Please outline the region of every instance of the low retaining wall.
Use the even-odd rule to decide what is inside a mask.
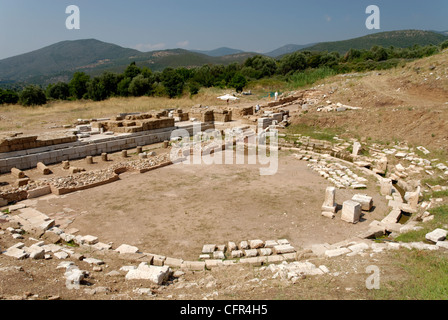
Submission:
[[[117,152],[122,150],[131,149],[141,145],[148,145],[162,142],[171,138],[171,132],[177,129],[177,127],[174,127],[165,129],[143,132],[109,138],[101,141],[79,142],[64,146],[63,148],[49,148],[44,151],[30,149],[26,151],[27,153],[8,157],[8,154],[3,154],[0,160],[0,173],[9,173],[13,167],[23,170],[30,169],[36,167],[37,163],[41,162],[47,165],[59,163],[68,160],[75,160],[84,158],[88,156],[97,156],[103,153],[108,153]],[[202,124],[201,130],[214,128],[214,124]],[[187,130],[191,135],[193,132],[193,125],[180,128]]]
[[[110,183],[119,180],[119,177],[120,176],[116,175],[106,180],[95,183],[73,188],[58,188],[52,185],[50,186],[51,190],[52,193],[56,195],[62,195],[78,191],[92,188]]]

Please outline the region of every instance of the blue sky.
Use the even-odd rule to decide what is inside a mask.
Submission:
[[[337,41],[365,35],[373,32],[410,29],[436,30],[441,31],[448,30],[448,0],[438,0],[423,1],[419,0],[310,0],[306,1],[298,0],[220,0],[129,0],[125,1],[101,0],[0,0],[0,59],[35,50],[60,41],[92,38],[126,47],[147,51],[172,48],[196,49],[209,50],[224,46],[248,51],[267,52],[287,44],[305,44],[324,41]],[[369,30],[364,26],[368,16],[365,12],[367,5],[377,5],[381,11],[381,30]],[[64,11],[68,5],[77,5],[80,10],[81,30],[67,30],[64,22],[68,16]]]

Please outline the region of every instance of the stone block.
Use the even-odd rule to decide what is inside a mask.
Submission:
[[[213,253],[216,249],[216,245],[214,244],[208,244],[203,246],[202,253],[207,254]]]
[[[211,269],[211,268],[224,266],[224,265],[223,261],[219,259],[218,260],[210,259],[212,260],[207,260],[205,261],[205,265],[207,269]]]
[[[184,261],[183,265],[182,263],[182,268],[185,268],[194,271],[203,271],[205,268],[205,262],[199,261]]]
[[[164,260],[164,265],[167,266],[180,268],[182,265],[183,261],[182,259],[170,258],[172,257],[167,257],[165,261]]]
[[[332,219],[336,216],[335,215],[333,212],[327,212],[325,211],[321,213],[322,216]]]
[[[346,254],[351,252],[352,251],[347,248],[341,248],[337,249],[334,249],[325,251],[325,256],[330,257],[330,258],[335,257]]]
[[[25,178],[25,174],[22,170],[15,168],[11,168],[11,174],[16,178],[21,179]]]
[[[273,248],[273,253],[276,255],[281,254],[292,253],[296,252],[295,248],[293,246],[289,245],[278,245]]]
[[[152,264],[156,266],[164,266],[164,261],[165,263],[166,258],[165,256],[157,255],[153,255],[153,257]]]
[[[125,277],[126,280],[149,280],[158,285],[163,284],[169,277],[171,273],[170,267],[166,266],[161,267],[148,265],[147,263],[143,262],[135,269],[129,270]]]
[[[248,258],[241,258],[239,262],[243,264],[250,264],[256,266],[260,266],[264,263],[267,262],[267,257],[252,257]]]
[[[20,178],[22,179],[17,179],[14,184],[17,187],[19,187],[27,185],[30,181],[30,179],[28,178]]]
[[[341,217],[342,220],[354,224],[358,222],[361,216],[361,204],[357,202],[350,200],[348,200],[343,203],[343,205]]]
[[[380,184],[380,191],[381,195],[386,196],[390,196],[392,193],[392,180],[390,179],[381,179]]]
[[[336,196],[336,188],[334,187],[328,187],[325,192],[325,200],[323,205],[322,206],[322,211],[336,213],[336,200],[335,202]]]
[[[270,248],[260,248],[259,250],[258,248],[259,255],[262,256],[268,256],[272,255],[272,249]]]
[[[364,211],[369,211],[372,209],[373,205],[373,198],[367,195],[359,194],[357,194],[353,196],[352,200],[361,204],[361,209]]]
[[[280,255],[273,255],[265,257],[267,258],[267,263],[277,263],[285,261],[284,257]]]
[[[268,240],[266,241],[265,242],[265,248],[272,248],[278,245],[278,242],[274,240]]]
[[[15,247],[11,247],[2,254],[6,256],[7,256],[20,260],[24,259],[28,257],[28,253],[26,253],[23,249]]]
[[[446,239],[448,232],[447,230],[442,229],[438,228],[431,232],[426,234],[425,238],[430,241],[434,243],[436,243],[440,241],[444,241]]]
[[[122,244],[116,249],[114,250],[121,254],[130,253],[136,253],[140,250],[137,247],[128,245],[126,244]]]
[[[244,250],[245,256],[248,257],[256,257],[258,255],[258,251],[255,249],[246,249],[248,250]]]
[[[249,248],[249,243],[246,241],[241,241],[239,245],[239,249],[242,250],[250,249]]]
[[[263,248],[264,246],[264,242],[261,240],[250,240],[249,243],[250,249],[256,249]]]
[[[237,244],[236,246],[235,242],[228,242],[227,247],[228,250],[231,251],[238,249],[237,248]]]
[[[44,175],[48,175],[52,173],[50,169],[50,168],[47,167],[44,163],[40,162],[37,163],[37,168],[40,173]]]
[[[105,263],[102,260],[94,258],[86,258],[84,259],[83,260],[83,261],[89,264],[97,265],[101,265]]]
[[[231,254],[231,258],[235,259],[236,258],[240,258],[244,256],[244,252],[241,250],[232,250],[230,256]]]
[[[220,251],[216,251],[214,252],[213,253],[213,259],[223,259],[221,260],[225,259],[225,257],[224,252]]]
[[[98,238],[94,236],[88,235],[82,237],[82,241],[84,244],[93,245],[97,243],[98,242]]]

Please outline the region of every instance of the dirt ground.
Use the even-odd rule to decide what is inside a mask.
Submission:
[[[347,137],[364,138],[373,142],[389,143],[397,141],[408,143],[415,146],[423,145],[431,150],[441,150],[448,151],[448,133],[446,129],[448,124],[448,50],[444,53],[410,63],[401,68],[384,71],[374,71],[363,74],[341,75],[324,80],[317,88],[318,92],[319,105],[325,106],[327,100],[336,103],[340,103],[355,107],[361,107],[361,110],[341,112],[319,113],[312,108],[306,114],[299,111],[292,120],[293,123],[301,123],[322,128],[335,128],[342,129]]]
[[[357,193],[365,193],[373,196],[375,207],[373,211],[365,214],[362,222],[355,225],[348,225],[339,219],[330,220],[321,217],[321,206],[324,200],[325,190],[331,184],[307,167],[307,162],[297,160],[288,152],[281,152],[277,174],[270,176],[259,176],[259,165],[192,165],[174,165],[142,174],[122,174],[119,181],[95,188],[57,197],[49,196],[36,199],[36,209],[55,219],[69,219],[73,221],[69,226],[79,229],[79,233],[98,236],[102,243],[113,242],[116,247],[123,243],[137,246],[141,251],[188,260],[197,260],[201,252],[202,246],[206,244],[224,244],[229,241],[238,242],[252,239],[273,240],[287,238],[296,248],[304,248],[317,243],[334,243],[347,239],[368,228],[368,224],[375,219],[380,219],[388,214],[386,200],[377,195],[377,188],[373,181],[367,190],[338,190],[336,200],[340,205]]]

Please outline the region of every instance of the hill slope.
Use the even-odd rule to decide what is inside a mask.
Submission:
[[[312,46],[316,44],[301,45],[289,44],[264,54],[267,56],[275,58],[286,54],[295,52]]]
[[[2,79],[17,80],[25,81],[31,78],[59,73],[65,71],[71,71],[79,69],[91,69],[103,64],[107,64],[114,60],[132,57],[141,54],[136,50],[124,48],[113,44],[106,43],[93,39],[70,41],[65,41],[54,44],[32,52],[9,58],[0,61],[0,74]]]
[[[353,39],[341,41],[319,43],[301,50],[339,52],[340,54],[344,54],[352,48],[355,49],[369,49],[374,46],[390,47],[391,46],[404,48],[416,45],[424,46],[429,45],[437,45],[448,39],[448,36],[438,33],[430,31],[414,30],[400,30],[402,31],[381,32]]]
[[[222,47],[217,49],[207,51],[201,50],[189,50],[192,52],[204,54],[213,57],[220,57],[224,56],[229,55],[244,53],[244,51],[238,49],[234,49],[226,47]]]
[[[59,81],[68,81],[74,72],[83,71],[94,76],[105,71],[122,72],[131,62],[135,61],[141,66],[146,66],[155,71],[160,71],[167,67],[194,67],[209,64],[228,64],[234,62],[240,62],[256,54],[239,52],[231,55],[213,57],[203,54],[180,49],[146,52],[125,48],[93,39],[85,40],[63,41],[32,52],[0,60],[0,83],[25,82],[29,83],[46,84]]]

